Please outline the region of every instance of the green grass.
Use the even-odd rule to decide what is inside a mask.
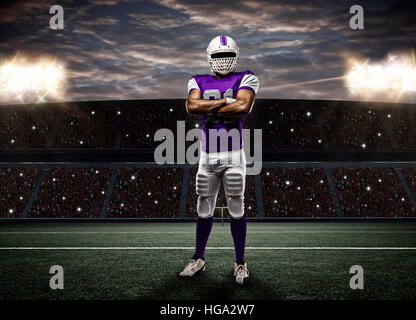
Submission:
[[[53,224],[0,224],[0,247],[191,247],[191,249],[171,250],[0,250],[0,299],[416,299],[416,250],[246,250],[246,259],[250,272],[250,283],[242,287],[235,284],[231,273],[234,260],[234,250],[211,249],[206,251],[207,271],[192,279],[179,279],[178,274],[192,255],[195,238],[195,223],[59,223]],[[416,223],[248,223],[247,247],[416,247]],[[208,247],[233,247],[228,224],[215,223]],[[65,274],[65,290],[51,290],[49,286],[49,268],[56,264],[63,266]],[[349,289],[350,267],[357,264],[364,268],[364,290],[353,290]]]

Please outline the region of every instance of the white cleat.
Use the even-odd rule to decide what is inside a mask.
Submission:
[[[234,265],[234,274],[236,283],[237,283],[243,286],[244,282],[248,281],[249,275],[248,269],[247,268],[247,264],[239,264],[238,266],[236,262]]]
[[[203,260],[199,258],[197,260],[193,259],[191,259],[187,265],[185,267],[183,271],[179,273],[179,276],[182,277],[191,277],[198,273],[202,272],[206,270],[206,262]]]

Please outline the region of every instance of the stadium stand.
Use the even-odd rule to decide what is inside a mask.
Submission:
[[[122,114],[121,109],[116,107],[99,107],[88,106],[81,108],[77,108],[63,111],[64,117],[59,128],[53,147],[56,148],[113,148],[114,146],[118,124]]]
[[[321,217],[336,216],[336,211],[329,192],[329,188],[324,170],[320,168],[284,168],[275,167],[271,168],[263,168],[261,173],[263,201],[265,214],[266,217]]]
[[[387,120],[388,125],[392,128],[393,135],[395,136],[399,149],[416,149],[416,110],[414,109],[398,107],[394,109],[389,109],[385,110],[385,116]]]
[[[196,208],[198,195],[196,193],[196,175],[198,168],[193,166],[190,170],[188,185],[186,212],[187,216],[192,217],[197,217],[197,210]],[[245,211],[245,217],[257,217],[257,205],[255,188],[253,176],[247,176],[246,180],[245,197],[244,201]],[[225,195],[222,184],[217,199],[216,207],[227,207]],[[216,209],[214,213],[214,217],[221,217],[221,209]],[[228,209],[224,209],[223,212],[225,217],[229,217]]]
[[[53,127],[57,112],[52,108],[47,110],[43,108],[39,109],[21,109],[15,108],[15,110],[5,109],[0,109],[0,148],[3,149],[26,148],[46,148],[47,139]]]
[[[335,102],[321,108],[323,124],[326,131],[328,142],[330,148],[372,148],[376,149],[387,148],[393,148],[384,129],[382,122],[375,111],[376,107],[361,103],[350,103],[348,104]]]
[[[339,198],[344,216],[355,217],[398,217],[415,216],[415,211],[399,179],[393,169],[385,168],[338,168],[331,170],[332,175],[337,189]]]
[[[177,217],[179,214],[181,191],[181,187],[183,176],[183,168],[139,168],[135,169],[131,168],[124,168],[118,170],[111,201],[107,213],[107,217]]]
[[[126,118],[126,120],[122,129],[122,148],[148,148],[155,147],[161,143],[153,140],[156,131],[162,128],[166,128],[171,130],[176,134],[177,121],[183,121],[187,118],[185,106],[184,102],[171,102],[170,100],[161,102],[150,101],[137,106],[129,106]]]
[[[21,217],[23,212],[29,217],[98,217],[102,216],[115,218],[136,217],[196,217],[195,179],[197,167],[190,167],[188,181],[183,185],[184,167],[149,166],[130,168],[127,160],[119,160],[118,155],[132,154],[140,164],[145,154],[153,156],[152,148],[161,143],[153,140],[155,132],[162,128],[169,128],[176,134],[177,121],[185,120],[187,130],[198,126],[199,118],[187,116],[183,100],[145,100],[118,102],[86,102],[32,106],[6,106],[0,110],[0,152],[9,153],[0,170],[0,217]],[[406,181],[392,169],[372,167],[372,156],[383,152],[389,157],[403,155],[410,157],[416,145],[416,110],[414,105],[347,102],[271,100],[256,100],[255,111],[245,121],[245,128],[263,128],[263,146],[271,163],[267,164],[256,183],[253,176],[246,176],[245,213],[247,217],[258,217],[258,208],[267,217],[333,217],[339,214],[349,217],[415,217],[414,200],[416,196],[416,168],[405,168],[401,170]],[[324,167],[320,168],[283,168],[273,161],[292,161],[279,159],[279,155],[285,153],[301,154],[308,148],[305,154],[343,154],[341,149],[368,149],[365,168],[336,168],[330,170],[336,190],[330,190]],[[87,169],[78,168],[72,164],[64,164],[59,168],[51,168],[47,163],[35,168],[9,168],[9,162],[25,162],[25,156],[36,153],[41,162],[44,155],[53,155],[48,159],[59,159],[60,152],[75,155],[81,147],[92,151],[81,151],[89,156],[78,161]],[[114,156],[115,168],[94,168],[94,163],[106,152]],[[221,186],[216,207],[226,207],[224,192]],[[44,168],[49,171],[42,183],[39,179]],[[220,217],[220,210],[215,210],[215,216]],[[286,149],[281,153],[274,153],[279,149]],[[410,197],[408,186],[415,197]],[[104,148],[123,150],[96,150]],[[53,150],[57,148],[77,150]]]
[[[297,102],[286,102],[256,102],[255,108],[258,119],[258,127],[263,129],[263,147],[276,149],[285,148],[318,148],[322,147],[322,142],[320,137],[316,119],[314,119],[312,106]]]
[[[42,184],[29,213],[29,217],[73,217],[86,218],[99,217],[105,194],[111,174],[111,169],[101,168],[57,168],[50,170]]]
[[[403,176],[405,179],[408,186],[413,194],[414,197],[416,197],[416,168],[404,168],[400,171],[402,171]]]
[[[0,218],[8,218],[12,217],[16,218],[21,216],[30,196],[34,189],[40,174],[41,169],[33,168],[0,168]]]

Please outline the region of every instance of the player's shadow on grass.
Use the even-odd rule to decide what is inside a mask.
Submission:
[[[204,273],[191,278],[184,278],[174,275],[162,285],[154,288],[147,299],[152,300],[180,300],[184,299],[197,300],[204,300],[209,299],[220,300],[253,299],[265,300],[270,299],[282,299],[280,292],[273,287],[262,281],[254,274],[250,276],[249,281],[242,286],[236,283],[232,274],[224,274],[221,280],[211,278],[208,273]]]

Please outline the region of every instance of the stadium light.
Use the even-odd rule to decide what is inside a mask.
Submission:
[[[47,97],[51,97],[59,99],[63,98],[65,92],[66,80],[66,72],[64,64],[58,60],[47,57],[40,57],[36,62],[20,55],[16,55],[14,58],[3,61],[0,65],[0,95],[2,99],[7,101],[14,100],[18,100],[21,102],[44,102]]]
[[[349,70],[346,76],[346,85],[349,89],[352,95],[357,95],[369,98],[377,94],[384,93],[399,99],[405,93],[412,93],[416,92],[416,68],[410,55],[401,54],[389,55],[385,60],[378,63],[373,63],[368,60],[363,61],[352,57],[348,62],[349,66]]]

